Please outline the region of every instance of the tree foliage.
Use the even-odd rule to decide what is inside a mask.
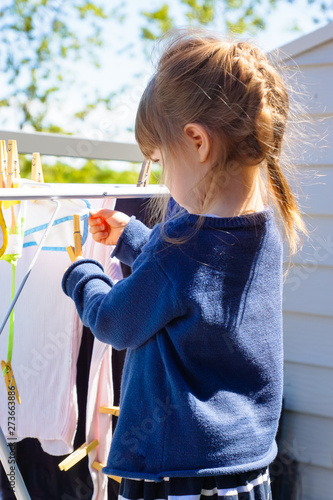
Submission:
[[[61,91],[75,84],[75,74],[72,69],[73,63],[82,60],[88,60],[98,67],[99,61],[99,52],[103,43],[102,33],[103,25],[108,17],[117,16],[117,11],[106,13],[104,8],[89,0],[12,0],[3,0],[0,10],[0,72],[7,79],[6,92],[0,96],[0,107],[9,106],[16,110],[20,117],[20,129],[28,125],[37,131],[64,132],[59,126],[48,119],[50,105]],[[77,113],[77,117],[82,119],[102,101],[109,108],[112,96],[103,96],[96,94],[95,100]]]
[[[140,168],[139,164],[133,164],[131,170],[117,171],[113,170],[103,162],[89,160],[80,168],[74,168],[60,161],[52,165],[43,162],[43,172],[45,183],[83,183],[128,184],[136,184],[138,180]],[[31,160],[24,155],[19,155],[20,165],[20,173],[23,178],[30,178],[31,172]],[[150,183],[155,184],[159,183],[161,172],[161,168],[155,165],[150,176]]]
[[[267,16],[273,13],[275,8],[285,0],[269,0],[264,2],[261,0],[178,0],[183,9],[186,20],[184,24],[188,24],[194,26],[211,26],[228,33],[239,34],[246,32],[254,35],[260,30],[265,29]],[[155,10],[149,11],[142,11],[142,15],[144,19],[144,25],[141,29],[141,37],[148,41],[157,39],[166,32],[169,28],[174,27],[176,23],[170,12],[170,4],[164,3]],[[323,18],[330,22],[333,18],[333,5],[331,0],[323,0],[318,7],[318,15],[312,18],[314,23],[318,23]],[[315,0],[306,0],[309,5],[315,4]],[[297,0],[286,0],[291,4],[297,2]]]
[[[50,107],[64,91],[80,85],[75,64],[85,60],[87,68],[91,62],[98,67],[103,43],[103,31],[109,28],[110,22],[124,22],[123,6],[131,7],[130,0],[112,2],[112,7],[105,7],[111,4],[104,0],[10,0],[2,0],[0,7],[0,71],[5,84],[0,95],[0,107],[10,107],[17,112],[20,128],[31,128],[37,131],[66,132],[49,117]],[[197,26],[211,26],[223,31],[238,33],[248,32],[253,33],[265,28],[265,19],[282,0],[269,0],[265,2],[261,0],[178,0],[185,24]],[[177,24],[172,16],[170,3],[165,2],[151,10],[143,10],[142,15],[141,37],[146,41],[153,41]],[[96,81],[95,95],[84,103],[83,108],[73,113],[73,120],[84,120],[98,106],[109,110],[112,106],[115,92],[104,95],[100,95]],[[333,7],[331,0],[322,0],[317,10],[328,20],[332,19]],[[84,89],[79,87],[80,96],[84,93]],[[309,4],[314,4],[316,0],[307,0]],[[298,0],[287,0],[292,4]],[[318,15],[314,22],[319,21]]]
[[[132,8],[131,0],[117,0],[113,2],[105,0],[0,0],[0,73],[3,83],[0,95],[0,108],[11,108],[12,113],[16,113],[19,128],[56,133],[68,133],[50,113],[57,105],[61,116],[62,102],[68,89],[77,89],[80,96],[86,93],[80,82],[77,67],[83,60],[87,68],[92,64],[99,67],[103,46],[103,32],[110,27],[110,22],[124,22],[123,7]],[[253,33],[265,28],[265,20],[283,0],[178,0],[177,7],[184,20],[183,25],[212,27],[222,32]],[[79,170],[60,162],[55,165],[43,165],[47,182],[137,182],[137,170],[126,172],[122,176],[97,162],[89,161]],[[142,26],[138,28],[144,41],[143,49],[148,54],[147,45],[176,25],[170,2],[161,0],[161,4],[155,3],[154,9],[142,11]],[[72,120],[85,121],[96,108],[108,110],[112,108],[116,93],[101,94],[96,80],[94,94],[83,99],[82,109],[73,110]],[[319,16],[312,21],[319,22],[324,17],[328,20],[332,20],[333,8],[330,0],[322,0],[318,6]],[[307,0],[309,5],[316,4],[315,0]],[[286,0],[295,4],[298,0]]]

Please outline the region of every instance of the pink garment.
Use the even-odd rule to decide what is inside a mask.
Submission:
[[[95,460],[103,464],[106,463],[110,447],[112,436],[112,424],[111,415],[100,413],[99,410],[100,406],[105,406],[109,407],[113,405],[113,391],[111,357],[112,347],[99,341],[95,337],[89,375],[89,381],[87,401],[86,422],[86,442],[88,443],[95,439],[99,440],[99,446],[88,454],[89,464],[89,468],[93,483],[94,489],[92,500],[107,500],[107,493],[108,477],[91,466]],[[90,232],[84,250],[84,257],[96,259],[103,265],[105,271],[115,282],[122,278],[120,263],[116,258],[111,259],[110,257],[113,247],[95,243]],[[102,208],[109,208],[113,209],[114,204],[114,200],[105,199]],[[100,200],[91,202],[94,208],[101,208]]]

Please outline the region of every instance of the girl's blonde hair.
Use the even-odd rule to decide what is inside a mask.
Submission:
[[[167,45],[158,63],[157,70],[149,82],[142,96],[136,117],[135,136],[141,150],[146,158],[151,159],[154,149],[159,148],[165,157],[174,158],[184,146],[184,126],[189,123],[199,123],[204,127],[217,151],[217,161],[212,166],[212,171],[217,181],[225,182],[228,175],[247,166],[261,164],[266,183],[268,196],[273,202],[280,216],[292,254],[296,251],[300,233],[307,233],[293,193],[279,163],[280,154],[289,111],[289,97],[284,82],[263,51],[248,42],[224,41],[210,31],[185,29],[173,31],[166,39]]]

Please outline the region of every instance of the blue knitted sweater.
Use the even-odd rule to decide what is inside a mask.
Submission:
[[[164,477],[227,474],[253,470],[267,465],[276,457],[277,449],[275,438],[281,409],[283,366],[282,337],[282,245],[271,209],[259,213],[230,218],[205,217],[202,227],[181,245],[165,242],[159,224],[151,231],[132,216],[113,253],[122,261],[132,266],[132,275],[114,285],[97,261],[86,259],[73,263],[65,273],[62,284],[64,292],[74,300],[83,323],[90,328],[97,338],[119,350],[127,348],[121,388],[120,413],[107,464],[103,472],[117,476],[158,480]],[[176,238],[192,232],[199,216],[187,213],[165,223],[164,230],[167,235]]]

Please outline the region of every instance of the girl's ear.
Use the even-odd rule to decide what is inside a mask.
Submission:
[[[190,123],[184,126],[184,131],[185,135],[190,147],[194,148],[195,151],[198,155],[200,164],[204,162],[208,159],[210,152],[211,147],[209,135],[208,134],[203,126],[197,123]]]

